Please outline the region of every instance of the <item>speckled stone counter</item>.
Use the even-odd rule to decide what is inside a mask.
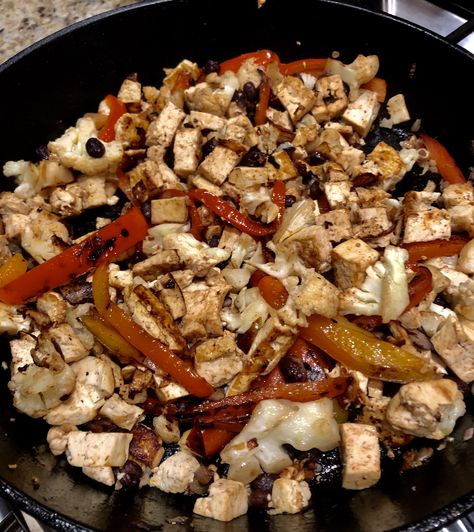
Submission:
[[[0,64],[21,50],[44,37],[66,26],[83,19],[118,7],[136,3],[138,0],[0,0]]]

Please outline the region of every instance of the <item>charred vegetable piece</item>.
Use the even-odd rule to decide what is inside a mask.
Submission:
[[[136,349],[140,351],[164,371],[170,374],[174,380],[183,386],[191,393],[198,397],[206,397],[214,391],[211,385],[204,379],[195,373],[193,369],[176,355],[167,347],[147,332],[139,325],[122,311],[114,302],[110,301],[108,290],[108,272],[106,264],[101,264],[96,270],[93,280],[94,301],[98,311],[107,322],[111,326]]]
[[[411,263],[415,263],[421,260],[440,257],[455,255],[459,254],[462,249],[468,242],[470,238],[460,235],[455,235],[447,240],[439,239],[427,242],[415,242],[400,245],[408,251],[409,257],[408,261]]]
[[[143,240],[147,233],[148,225],[143,215],[138,208],[133,208],[127,213],[99,230],[81,242],[67,249],[58,255],[30,270],[0,289],[0,300],[12,305],[21,304],[34,297],[65,284],[88,272],[98,265],[111,260]]]
[[[0,268],[0,287],[5,286],[25,273],[27,269],[27,262],[21,254],[16,254],[11,257],[5,261],[5,262]]]
[[[386,381],[399,382],[407,382],[437,378],[434,368],[429,366],[425,360],[387,342],[381,340],[342,317],[332,320],[319,315],[312,315],[308,320],[308,326],[301,330],[300,334],[303,338],[319,347],[336,360],[351,369],[360,371],[370,377]]]
[[[225,61],[220,64],[220,75],[228,71],[237,72],[241,66],[246,60],[253,59],[259,66],[264,66],[273,61],[279,62],[279,57],[273,52],[269,50],[258,50],[260,51],[251,52],[243,54]]]
[[[116,96],[112,95],[107,95],[105,99],[105,103],[109,108],[109,114],[107,120],[105,124],[100,131],[98,136],[101,141],[107,142],[112,142],[115,138],[115,125],[120,117],[127,111],[125,104],[119,100]]]
[[[430,157],[435,161],[439,172],[446,181],[451,184],[461,183],[465,183],[466,180],[462,172],[452,157],[444,146],[437,140],[424,133],[420,133],[420,136],[423,140],[427,148],[430,153]]]

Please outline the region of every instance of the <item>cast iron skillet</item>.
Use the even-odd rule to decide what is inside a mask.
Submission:
[[[207,58],[222,60],[254,49],[269,48],[278,52],[283,61],[306,57],[326,56],[337,49],[343,61],[351,61],[357,53],[378,53],[382,66],[380,75],[386,78],[393,93],[403,91],[414,115],[421,118],[426,131],[437,134],[448,146],[465,171],[470,164],[473,115],[471,82],[474,72],[474,57],[421,28],[379,14],[329,1],[287,0],[270,0],[258,11],[255,1],[171,0],[142,3],[80,23],[41,42],[0,67],[0,121],[2,129],[0,161],[33,158],[35,148],[58,135],[80,115],[95,108],[105,93],[116,92],[124,77],[135,71],[144,84],[160,84],[163,66],[173,66],[184,57],[202,64]],[[474,445],[462,439],[463,433],[474,421],[470,413],[463,419],[453,436],[454,440],[426,466],[401,474],[397,470],[389,471],[376,487],[362,492],[343,491],[332,487],[315,491],[313,507],[299,515],[270,517],[250,514],[225,525],[193,515],[189,498],[170,496],[148,488],[136,493],[114,492],[83,477],[81,473],[50,454],[45,444],[45,425],[14,412],[6,385],[9,372],[1,370],[0,491],[24,509],[59,530],[78,530],[82,527],[101,530],[176,530],[175,517],[184,516],[182,526],[185,530],[242,532],[249,529],[319,531],[376,531],[400,528],[411,530],[430,530],[444,525],[474,506]],[[3,344],[2,359],[8,360],[8,347]],[[40,487],[34,490],[32,476],[39,478]],[[18,464],[14,471],[8,464]]]

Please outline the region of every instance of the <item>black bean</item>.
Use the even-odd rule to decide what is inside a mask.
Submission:
[[[143,474],[142,469],[136,462],[131,460],[127,460],[122,468],[119,469],[120,478],[120,482],[124,488],[135,489],[139,487],[140,480]]]
[[[202,155],[205,157],[209,155],[217,146],[218,142],[217,141],[214,137],[210,139],[202,146]]]
[[[174,281],[174,280],[171,279],[167,281],[165,285],[165,288],[170,289],[174,289],[176,285]]]
[[[317,199],[321,196],[322,192],[319,182],[317,180],[313,180],[310,185],[309,188],[309,194],[312,200]]]
[[[242,158],[240,162],[240,166],[260,167],[264,166],[266,161],[266,155],[262,152],[255,148],[251,148]]]
[[[293,195],[286,195],[285,198],[285,208],[288,208],[292,206],[296,201],[296,197]]]
[[[277,474],[262,473],[251,482],[250,486],[252,490],[261,490],[267,493],[271,493],[274,481],[278,478]]]
[[[243,91],[247,99],[251,102],[256,102],[258,99],[258,92],[256,88],[252,82],[246,82],[243,87]]]
[[[325,156],[319,152],[316,151],[309,155],[307,159],[308,164],[312,166],[318,165],[322,164],[327,160]]]
[[[299,358],[291,355],[285,355],[280,362],[280,368],[286,381],[291,383],[292,382],[305,382],[307,379],[307,372],[304,365],[303,361]]]
[[[214,234],[210,239],[208,245],[211,247],[217,247],[219,243],[220,239],[220,236],[216,234]]]
[[[220,69],[220,63],[214,60],[207,60],[203,67],[204,74],[208,74],[214,72],[218,73]]]
[[[48,147],[45,145],[40,145],[35,151],[36,157],[40,160],[48,160],[49,158],[50,153]]]
[[[248,501],[249,506],[252,508],[264,509],[268,507],[269,499],[269,495],[267,492],[260,490],[255,490],[250,493]]]
[[[140,209],[142,213],[145,217],[149,224],[150,222],[151,224],[151,202],[144,202],[140,207]]]
[[[94,137],[92,137],[87,140],[85,147],[87,152],[91,157],[96,158],[102,158],[105,153],[105,147],[103,143],[98,139]]]

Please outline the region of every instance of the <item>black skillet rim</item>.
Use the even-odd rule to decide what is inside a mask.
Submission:
[[[82,525],[73,519],[59,513],[38,502],[29,496],[9,485],[4,479],[0,478],[0,494],[23,511],[39,520],[46,525],[58,530],[72,532],[83,532],[93,530]],[[70,33],[81,27],[130,11],[138,9],[145,5],[156,5],[176,0],[143,0],[137,3],[115,9],[81,20],[38,41],[21,51],[0,65],[0,74],[11,66],[17,63],[37,49]],[[467,494],[418,521],[393,529],[394,531],[417,532],[427,532],[438,529],[450,524],[469,512],[474,506],[474,490]],[[426,34],[470,59],[474,59],[474,55],[457,44],[449,42],[441,36],[416,24],[382,12],[377,12],[378,16],[395,21],[400,24]],[[363,7],[334,0],[318,0],[321,4],[338,5],[343,5],[349,9],[372,14],[373,12]]]

